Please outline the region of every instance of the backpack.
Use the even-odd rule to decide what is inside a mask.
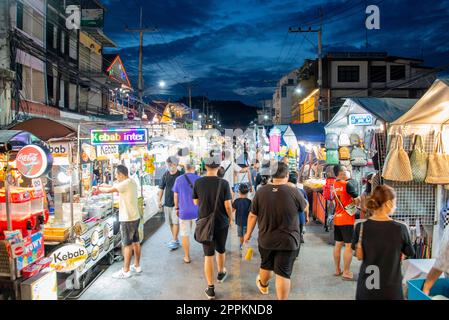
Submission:
[[[333,133],[331,133],[326,135],[326,140],[325,145],[326,149],[338,150],[338,142],[339,138],[337,134]]]
[[[358,147],[354,147],[351,153],[351,165],[354,166],[366,166],[368,162],[367,159],[364,149]]]
[[[345,133],[341,133],[339,139],[339,146],[344,147],[352,146],[351,145],[350,137]]]
[[[339,150],[339,159],[342,160],[347,160],[351,159],[351,156],[350,151],[348,147],[341,147]]]
[[[339,154],[338,150],[327,150],[326,153],[326,163],[331,165],[335,165],[339,164]]]
[[[360,143],[360,138],[358,134],[354,133],[350,135],[350,142],[352,146],[358,146]]]
[[[336,178],[328,178],[327,177],[326,182],[323,188],[323,195],[325,199],[325,200],[330,201],[334,200],[334,184],[336,180]]]

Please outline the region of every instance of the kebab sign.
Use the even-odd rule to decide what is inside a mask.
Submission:
[[[118,129],[96,130],[91,130],[91,144],[95,146],[102,145],[146,145],[148,142],[148,135],[146,129],[138,128],[140,129]]]
[[[42,148],[36,145],[28,145],[19,150],[15,160],[17,169],[24,177],[32,179],[37,178],[43,175],[47,171],[49,164],[49,160],[46,151]]]
[[[56,272],[64,273],[72,271],[83,265],[87,258],[88,258],[88,254],[87,250],[84,246],[76,244],[70,244],[62,247],[51,254],[52,262],[50,267],[56,270]]]

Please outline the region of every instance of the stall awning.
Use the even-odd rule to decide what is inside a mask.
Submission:
[[[325,123],[309,123],[305,124],[292,124],[291,127],[298,141],[313,142],[319,143],[325,141]]]
[[[368,97],[360,98],[347,98],[338,112],[330,122],[326,126],[326,128],[334,127],[346,127],[348,124],[348,116],[352,114],[365,113],[370,113],[377,119],[387,123],[390,123],[394,121],[411,109],[412,107],[418,100],[416,99],[388,98],[382,98]]]
[[[47,141],[54,138],[66,138],[68,139],[77,137],[77,123],[59,120],[54,120],[43,118],[33,118],[24,121],[11,127],[12,130],[22,130],[30,132],[42,140]]]
[[[42,145],[42,141],[34,135],[28,132],[21,130],[0,130],[0,143],[10,143],[14,151],[16,151],[27,145],[31,144],[35,144]]]
[[[449,124],[449,78],[437,79],[424,95],[408,112],[393,122],[394,125],[409,124]]]

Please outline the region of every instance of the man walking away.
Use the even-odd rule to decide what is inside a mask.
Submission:
[[[141,249],[138,229],[140,221],[140,217],[138,209],[138,192],[136,182],[128,177],[128,168],[120,164],[116,169],[116,176],[118,183],[112,187],[103,185],[98,188],[99,193],[119,193],[119,217],[121,233],[121,239],[123,248],[124,266],[121,270],[113,274],[113,278],[124,279],[131,277],[131,271],[138,273],[142,272],[140,265]],[[134,265],[130,266],[132,256],[134,251]]]
[[[174,194],[172,190],[176,179],[182,174],[178,170],[178,159],[175,157],[169,157],[166,161],[167,170],[164,174],[162,178],[161,182],[159,186],[159,207],[162,208],[162,198],[165,190],[164,206],[164,210],[165,218],[170,227],[172,235],[172,240],[167,243],[169,249],[174,250],[178,249],[180,245],[178,238],[179,228],[179,219],[176,213],[175,205],[174,200]]]
[[[288,184],[289,170],[288,166],[282,162],[278,162],[276,173],[272,176],[273,180],[272,183],[259,187],[253,200],[252,208],[248,220],[248,225],[246,234],[244,240],[249,241],[257,221],[259,228],[259,250],[261,257],[261,263],[259,273],[256,280],[257,286],[262,294],[267,295],[269,292],[269,281],[273,270],[276,277],[276,291],[278,300],[284,300],[288,299],[291,284],[290,279],[294,263],[300,248],[300,237],[298,212],[304,211],[307,205],[306,201],[296,188],[293,188]]]
[[[175,183],[173,188],[175,208],[179,218],[180,232],[182,239],[182,244],[184,251],[184,263],[190,263],[190,248],[189,237],[195,227],[195,221],[198,217],[198,207],[193,203],[192,196],[195,182],[201,177],[195,174],[195,166],[192,162],[185,165],[186,173],[175,180]]]
[[[345,167],[337,164],[334,168],[334,173],[337,179],[334,185],[335,195],[336,193],[335,203],[334,226],[334,236],[335,240],[334,255],[334,260],[336,269],[335,276],[342,276],[342,280],[354,280],[353,275],[350,271],[350,267],[352,259],[352,250],[351,245],[355,220],[355,215],[350,215],[344,208],[353,202],[358,203],[358,193],[354,184],[348,181],[349,173]],[[340,264],[341,258],[341,251],[344,245],[345,248],[343,258],[343,271],[342,273]]]
[[[193,197],[194,203],[199,206],[199,219],[209,216],[214,213],[213,241],[203,244],[203,249],[205,258],[204,271],[208,286],[205,292],[208,299],[215,299],[214,272],[214,262],[215,250],[217,253],[216,258],[218,273],[217,280],[220,284],[227,278],[227,272],[225,266],[225,249],[229,226],[232,220],[232,199],[230,187],[227,181],[216,176],[220,165],[218,159],[207,159],[206,164],[207,175],[197,180],[194,186]]]

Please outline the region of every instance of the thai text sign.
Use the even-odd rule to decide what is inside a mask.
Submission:
[[[370,114],[352,114],[350,115],[349,116],[349,123],[350,125],[361,126],[366,126],[373,125],[373,116]]]

